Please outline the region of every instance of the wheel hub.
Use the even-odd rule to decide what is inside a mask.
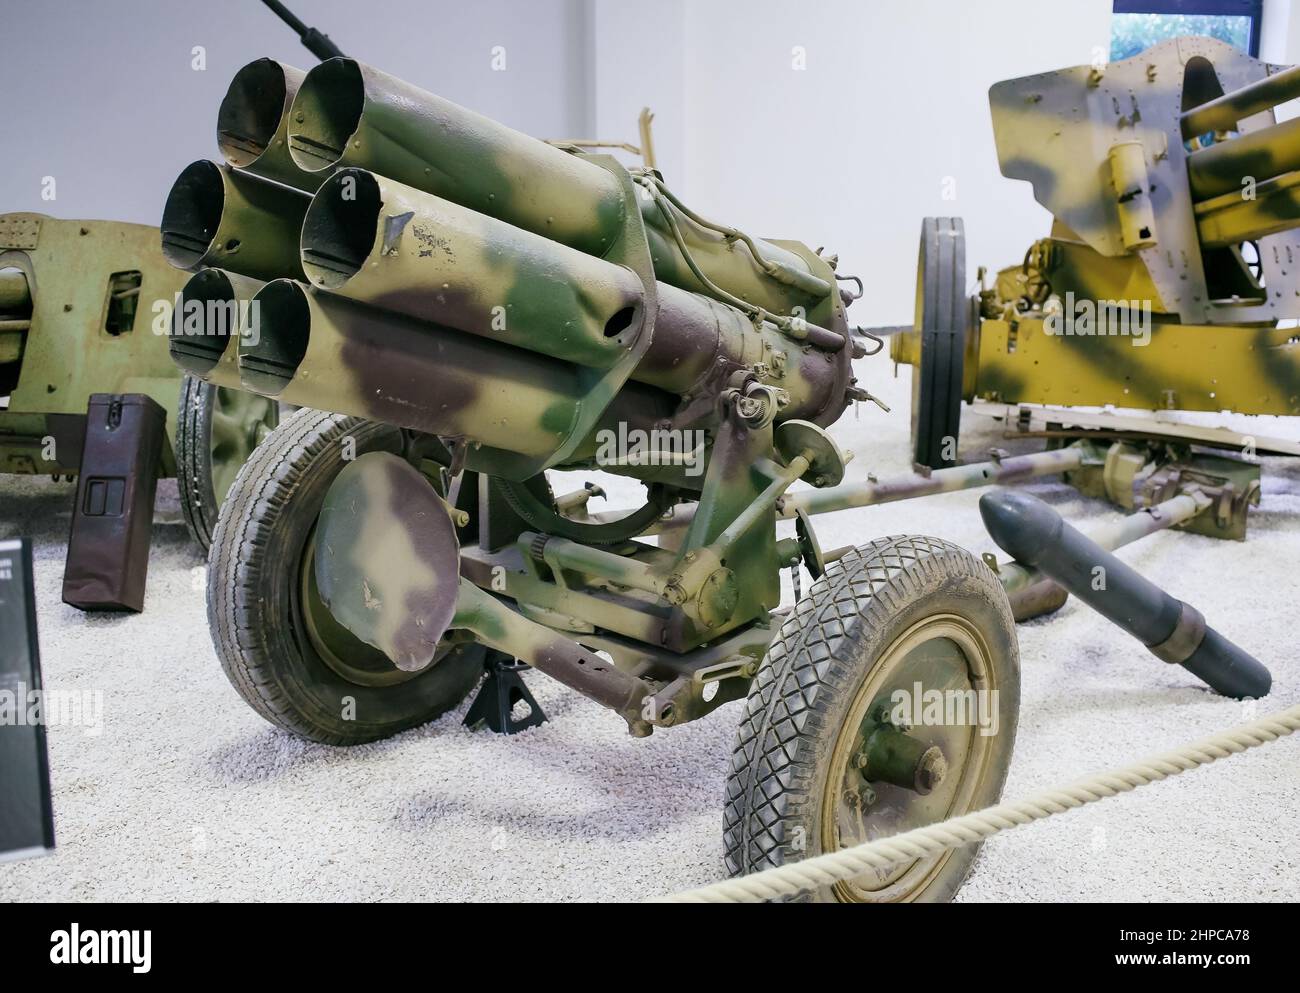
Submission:
[[[948,770],[947,759],[939,745],[929,745],[888,723],[868,722],[863,728],[864,746],[854,757],[854,765],[868,782],[883,781],[925,795],[931,793],[944,779]]]
[[[926,711],[910,706],[912,694],[930,692],[965,694],[989,686],[989,649],[975,628],[957,615],[935,615],[919,622],[898,638],[881,656],[854,698],[834,747],[822,808],[821,851],[833,851],[934,823],[968,810],[971,798],[990,769],[991,738],[982,736],[975,725],[921,720],[914,725],[907,717]],[[905,901],[920,893],[949,858],[948,853],[884,869],[872,870],[832,888],[837,898],[850,902]]]

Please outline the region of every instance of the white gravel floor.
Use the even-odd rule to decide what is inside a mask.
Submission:
[[[384,743],[347,750],[308,744],[269,727],[237,698],[214,660],[205,622],[202,560],[189,544],[165,487],[155,531],[146,610],[141,616],[88,616],[60,603],[59,592],[71,496],[68,484],[0,475],[0,534],[34,538],[43,662],[48,688],[103,691],[103,733],[56,726],[49,734],[59,848],[53,857],[0,866],[0,900],[631,900],[710,882],[721,875],[720,804],[739,702],[702,721],[637,742],[616,717],[534,673],[529,684],[552,720],[513,739],[464,730],[458,713]],[[1300,900],[1300,741],[1288,740],[1143,791],[1001,836],[987,845],[959,898],[968,901]],[[1252,706],[1214,696],[1181,668],[1164,665],[1073,600],[1058,616],[1020,627],[1024,708],[1006,795],[1016,796],[1206,735],[1252,716]],[[1269,459],[1248,544],[1177,534],[1158,534],[1121,555],[1205,613],[1209,621],[1272,667],[1275,688],[1258,713],[1300,701],[1296,632],[1300,577],[1300,463]],[[938,535],[980,552],[994,550],[979,521],[976,491],[822,517],[819,534],[826,548],[902,531]],[[858,454],[849,476],[906,472],[908,369],[894,379],[887,361],[863,361],[860,375],[895,408],[889,416],[866,404],[835,429],[840,442]],[[1031,489],[1084,528],[1116,517],[1118,512],[1050,480]],[[962,439],[967,454],[1004,442],[990,422]],[[1257,433],[1300,436],[1296,421],[1271,421]]]

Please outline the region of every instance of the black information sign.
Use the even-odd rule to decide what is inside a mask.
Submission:
[[[24,539],[0,540],[0,861],[48,853],[54,849],[53,821],[45,733],[34,702],[40,700],[41,686],[31,551],[30,544]]]

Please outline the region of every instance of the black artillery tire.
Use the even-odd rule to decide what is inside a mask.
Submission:
[[[278,423],[278,406],[274,401],[233,390],[223,390],[188,374],[182,378],[178,402],[175,446],[178,494],[183,519],[192,538],[205,553],[209,550],[221,503],[238,469],[254,448]],[[214,439],[214,417],[219,424],[224,419],[237,429],[223,437],[221,431]],[[223,402],[234,398],[239,411],[232,419],[231,412],[222,410]]]
[[[274,725],[313,741],[335,745],[352,745],[377,740],[427,722],[455,707],[469,694],[483,673],[484,648],[474,645],[451,647],[425,670],[406,674],[336,625],[325,648],[307,586],[314,527],[328,488],[345,464],[344,454],[359,456],[371,451],[400,451],[400,433],[390,426],[305,408],[289,416],[256,450],[242,469],[221,511],[210,552],[207,601],[210,628],[218,657],[231,684],[254,710]]]
[[[723,831],[726,869],[733,878],[844,847],[825,843],[826,829],[836,830],[836,818],[827,816],[826,800],[842,787],[831,758],[851,725],[858,699],[869,698],[880,672],[917,631],[934,622],[968,624],[988,651],[983,667],[986,683],[998,690],[999,732],[973,746],[953,783],[952,807],[924,823],[978,810],[999,801],[1013,745],[1019,704],[1019,659],[1012,613],[999,581],[985,565],[964,549],[935,538],[907,536],[878,539],[834,561],[782,624],[753,682],[739,728],[726,789]],[[874,900],[944,901],[951,899],[968,873],[979,846],[967,846],[898,871],[918,875],[910,890],[901,882],[862,894],[843,889],[845,882],[798,897],[806,902],[848,902]],[[961,731],[971,743],[980,740],[975,732]],[[884,833],[922,825],[903,823]]]
[[[212,486],[206,423],[210,426],[211,406],[208,399],[212,391],[210,385],[187,373],[182,380],[178,405],[175,439],[179,504],[185,524],[192,538],[205,553],[209,550],[219,508]]]
[[[960,424],[965,350],[971,303],[965,295],[965,258],[964,225],[961,218],[924,218],[919,251],[915,324],[921,343],[919,363],[913,370],[912,413],[913,462],[931,468],[944,468],[956,464]]]

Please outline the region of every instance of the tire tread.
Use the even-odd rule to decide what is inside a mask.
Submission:
[[[787,825],[806,820],[810,805],[821,803],[815,778],[819,744],[834,739],[831,712],[835,700],[854,690],[858,674],[849,662],[851,644],[859,631],[883,625],[935,581],[979,581],[1001,605],[1003,622],[1010,631],[1015,626],[999,582],[987,567],[967,551],[942,539],[919,536],[890,536],[859,546],[831,564],[781,625],[753,682],[737,734],[726,791],[723,820],[724,862],[733,877],[780,864],[796,856],[786,835]]]

